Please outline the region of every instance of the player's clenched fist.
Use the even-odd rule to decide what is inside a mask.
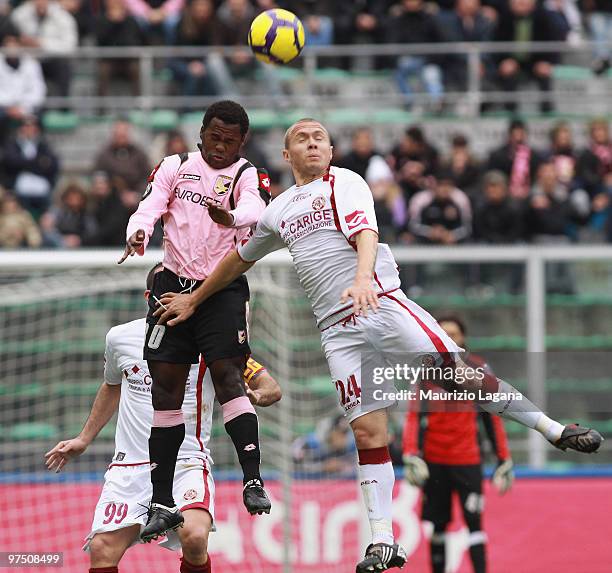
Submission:
[[[45,464],[48,470],[58,473],[69,460],[82,454],[86,449],[88,445],[86,441],[78,437],[68,440],[59,442],[55,447],[45,454],[46,463]]]
[[[143,229],[139,229],[130,236],[126,242],[126,245],[124,253],[118,263],[119,264],[123,263],[128,257],[133,255],[136,252],[144,245],[145,237],[145,232]]]

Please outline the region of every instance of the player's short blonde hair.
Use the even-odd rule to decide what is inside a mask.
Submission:
[[[284,148],[287,149],[289,144],[290,137],[300,124],[307,123],[315,123],[319,125],[325,133],[331,142],[331,138],[328,131],[322,123],[318,120],[310,117],[306,117],[298,120],[287,129],[285,133],[284,140]]]

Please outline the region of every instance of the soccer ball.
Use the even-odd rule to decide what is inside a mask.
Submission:
[[[284,64],[288,63],[297,57],[303,49],[305,41],[305,34],[303,25],[296,15],[285,9],[272,9],[261,13],[253,21],[249,30],[248,43],[256,58],[267,63]]]

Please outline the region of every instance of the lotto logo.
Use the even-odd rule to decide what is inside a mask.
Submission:
[[[368,224],[368,222],[364,212],[360,210],[357,210],[345,216],[345,220],[348,226],[348,229],[351,230],[363,224]]]
[[[256,449],[256,446],[252,443],[244,447],[244,451],[248,451],[246,452],[252,451]]]

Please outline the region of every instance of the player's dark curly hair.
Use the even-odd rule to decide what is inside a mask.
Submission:
[[[147,275],[146,280],[146,289],[150,291],[152,289],[153,285],[154,277],[157,272],[159,268],[163,266],[163,262],[158,262],[150,269]]]
[[[213,118],[217,118],[228,124],[235,125],[239,125],[242,137],[249,131],[249,118],[244,108],[239,104],[230,100],[223,100],[214,103],[207,109],[203,119],[202,130],[207,128]]]
[[[466,333],[466,327],[465,323],[459,316],[452,314],[447,314],[449,315],[444,315],[437,318],[438,323],[448,322],[456,324],[460,331],[465,337]]]

